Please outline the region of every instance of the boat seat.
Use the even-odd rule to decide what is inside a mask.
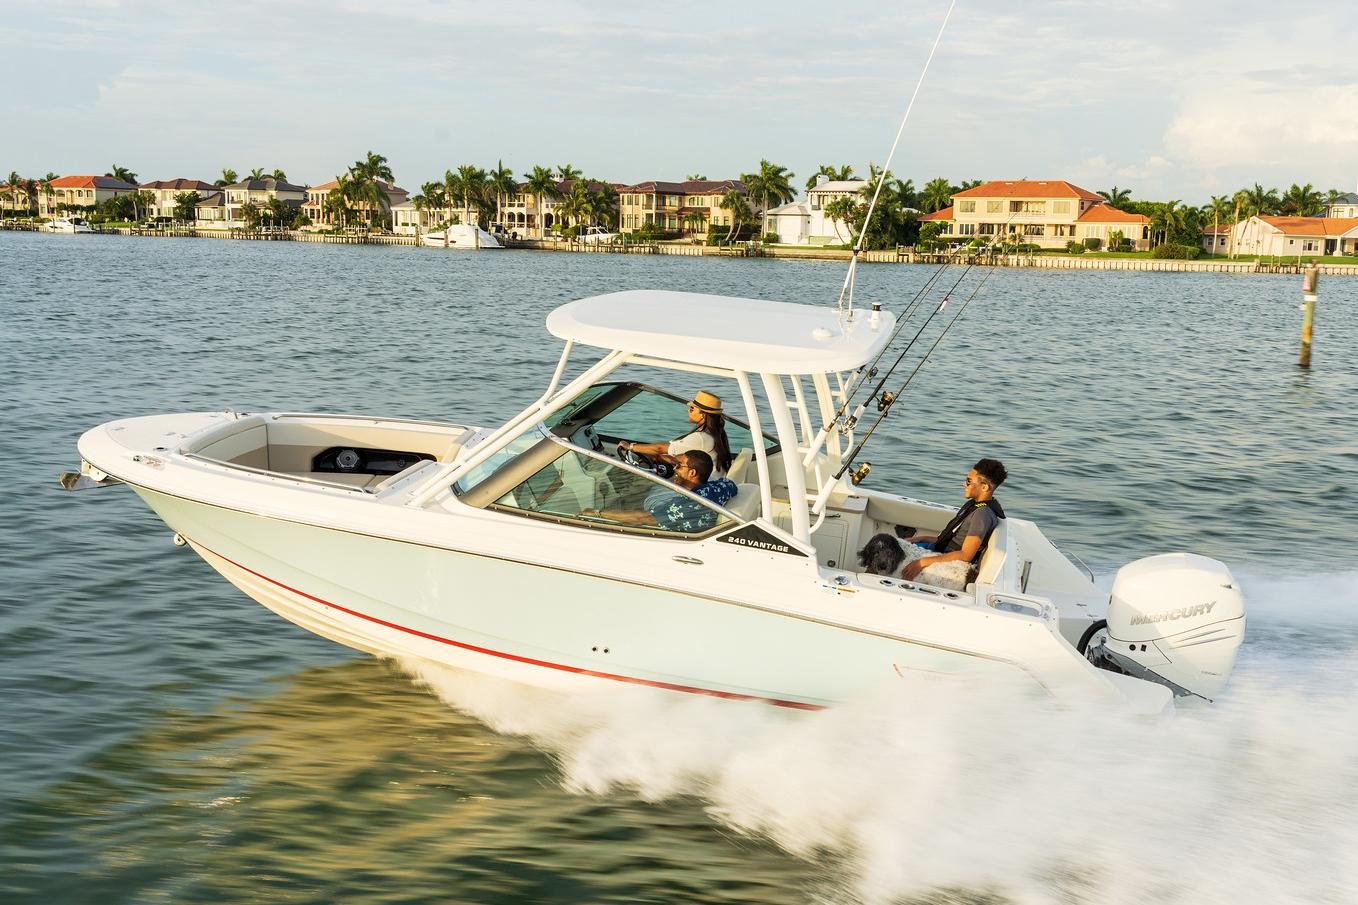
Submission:
[[[726,504],[726,508],[738,515],[742,522],[750,521],[758,517],[760,513],[760,490],[758,484],[743,483],[738,485],[738,493]]]
[[[732,461],[730,466],[727,471],[727,477],[735,483],[740,484],[749,465],[753,457],[752,450],[748,447],[740,450]]]
[[[1007,531],[1006,520],[1001,518],[988,539],[985,549],[980,553],[976,584],[994,584],[997,580],[1006,558],[1007,539]]]

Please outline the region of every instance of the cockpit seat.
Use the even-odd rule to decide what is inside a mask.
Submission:
[[[753,457],[752,450],[748,447],[740,450],[732,461],[727,473],[727,477],[735,483],[740,484],[750,464]]]
[[[751,521],[760,515],[760,490],[757,484],[742,483],[738,485],[738,493],[726,504],[726,508],[737,514],[742,521]]]

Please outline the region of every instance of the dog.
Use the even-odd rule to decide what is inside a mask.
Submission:
[[[891,535],[881,533],[872,537],[867,544],[858,554],[858,561],[863,570],[871,574],[886,575],[896,575],[901,567],[906,555],[899,541]]]

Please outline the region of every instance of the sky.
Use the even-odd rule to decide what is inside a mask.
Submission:
[[[116,162],[147,180],[185,177],[214,181],[222,169],[283,168],[293,182],[319,185],[371,150],[388,157],[399,184],[411,190],[464,163],[524,170],[571,163],[593,178],[615,182],[737,177],[766,158],[795,172],[798,188],[822,164],[851,164],[859,174],[885,158],[948,3],[944,0],[805,2],[520,2],[516,0],[285,0],[206,3],[195,0],[5,0],[0,40],[0,174],[103,174]],[[1343,0],[1309,6],[1251,0],[959,0],[891,167],[918,186],[931,179],[1065,179],[1092,190],[1128,187],[1136,198],[1198,202],[1255,183],[1358,190],[1358,2]]]

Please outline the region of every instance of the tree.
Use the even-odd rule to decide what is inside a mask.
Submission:
[[[276,180],[286,182],[287,178],[286,174],[282,168],[275,168],[272,173],[272,177]]]
[[[557,181],[551,169],[535,165],[531,174],[527,177],[524,189],[526,193],[535,196],[540,237],[545,237],[545,228],[544,199],[548,197],[559,198],[560,192]]]
[[[485,202],[487,183],[487,176],[485,171],[473,165],[463,165],[458,168],[457,178],[463,202],[463,208],[472,223],[480,225],[479,209]]]
[[[832,165],[822,164],[816,172],[808,180],[806,184],[807,191],[814,189],[818,182],[820,176],[826,176],[828,181],[846,181],[852,178],[853,170],[851,165],[843,165],[837,168]]]
[[[257,228],[261,222],[263,211],[259,204],[253,201],[247,201],[240,206],[240,212],[246,224],[246,228],[252,230]]]
[[[337,176],[337,187],[328,193],[322,205],[323,209],[332,222],[347,227],[351,219],[352,213],[353,187],[348,173]]]
[[[47,199],[47,207],[50,213],[52,206],[51,199],[55,193],[55,189],[52,184],[53,180],[58,179],[59,175],[49,171],[41,180],[40,189],[42,193]]]
[[[707,177],[701,173],[689,174],[691,175],[686,176],[686,181],[706,181]]]
[[[202,199],[197,191],[176,193],[174,197],[175,202],[174,211],[174,216],[176,220],[187,222],[196,220],[196,206]]]
[[[1115,185],[1110,190],[1104,191],[1099,191],[1097,194],[1104,198],[1109,205],[1114,208],[1123,209],[1123,206],[1129,202],[1131,194],[1130,190],[1120,188]]]
[[[685,213],[681,221],[686,230],[692,233],[705,232],[706,216],[702,211],[694,209]]]
[[[760,216],[760,231],[762,236],[766,219],[762,216],[775,204],[780,204],[790,200],[797,194],[790,184],[795,175],[782,166],[776,165],[765,159],[761,159],[758,170],[754,173],[744,174],[740,177],[750,198],[759,200],[763,203],[758,212]]]
[[[17,212],[18,208],[18,198],[21,191],[23,191],[23,181],[16,171],[11,171],[7,179],[7,189],[10,199],[10,205],[13,210]]]
[[[866,215],[865,210],[859,210],[860,204],[851,196],[846,195],[831,201],[824,209],[824,215],[830,220],[836,236],[844,242],[848,242],[856,236],[851,224],[861,220]],[[847,238],[840,236],[840,224],[844,224],[848,234]]]
[[[133,211],[133,216],[135,220],[142,220],[142,213],[149,213],[150,209],[154,204],[156,199],[155,193],[149,190],[140,190],[128,193],[131,200]]]
[[[223,168],[221,178],[215,181],[215,186],[224,186],[236,184],[239,180],[235,170],[228,168]]]
[[[726,240],[728,246],[733,240],[735,235],[742,226],[748,223],[750,213],[745,194],[738,189],[732,188],[723,195],[719,202],[719,207],[730,212],[730,224]]]
[[[1282,210],[1291,212],[1300,217],[1311,217],[1318,216],[1323,212],[1325,204],[1324,197],[1309,183],[1302,187],[1294,182],[1280,200],[1280,206]]]
[[[619,198],[617,190],[609,183],[597,183],[597,188],[591,188],[591,208],[593,221],[604,225],[610,229],[616,229],[619,217]]]
[[[384,209],[389,206],[389,198],[381,182],[390,183],[394,177],[386,158],[369,150],[363,159],[355,162],[349,169],[349,181],[348,192],[351,204],[366,210],[369,228],[375,227],[383,216]]]
[[[111,168],[105,175],[133,185],[137,185],[138,179],[137,174],[124,167],[115,164]]]
[[[1276,189],[1265,189],[1261,184],[1257,183],[1252,188],[1241,189],[1245,210],[1253,216],[1263,216],[1272,214],[1277,212],[1280,200]]]
[[[952,204],[952,197],[958,190],[953,187],[946,178],[939,177],[932,180],[925,185],[919,199],[922,207],[926,212],[933,213],[948,207]]]
[[[497,160],[497,166],[486,174],[486,189],[494,194],[496,210],[496,222],[502,222],[503,218],[502,208],[504,200],[516,194],[517,186],[511,170],[503,165],[502,160]]]
[[[557,176],[561,181],[565,181],[577,179],[581,177],[583,171],[568,163],[557,168]]]
[[[248,178],[251,180],[259,180],[265,178],[265,172],[263,168],[258,168],[258,167],[251,170]]]

